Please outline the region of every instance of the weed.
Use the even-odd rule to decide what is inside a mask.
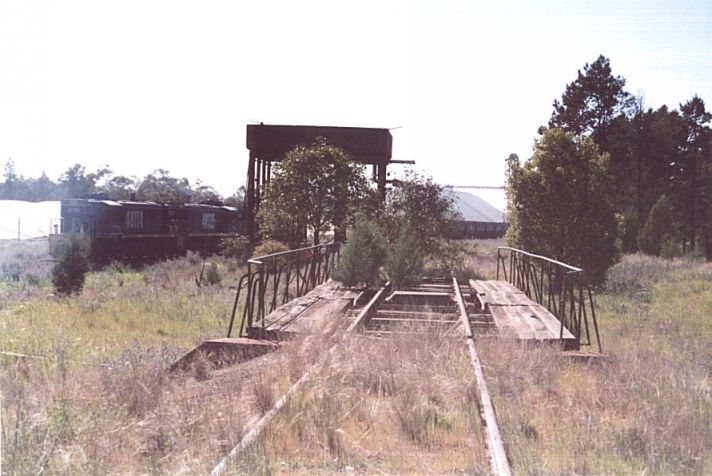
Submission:
[[[58,294],[67,295],[80,292],[84,284],[86,274],[89,270],[89,258],[88,251],[77,236],[72,235],[68,244],[59,257],[52,270],[52,282]]]
[[[205,276],[206,280],[209,285],[216,285],[220,284],[222,280],[222,276],[219,271],[217,263],[213,262],[208,266]]]
[[[193,363],[192,368],[194,378],[198,381],[204,381],[209,379],[212,369],[212,365],[203,352],[198,352],[196,357]]]
[[[252,399],[252,405],[254,409],[259,415],[263,415],[271,409],[276,400],[272,382],[262,379],[258,379],[252,386],[250,390]]]
[[[626,256],[608,270],[605,286],[606,291],[616,294],[621,294],[631,296],[644,292],[649,291],[651,285],[665,278],[673,265],[672,262],[664,259],[642,254],[635,254]]]
[[[648,472],[659,474],[706,474],[712,457],[711,447],[703,442],[712,441],[712,402],[709,390],[709,365],[712,355],[709,349],[712,327],[707,317],[712,310],[712,265],[678,260],[669,261],[643,255],[630,255],[609,270],[605,291],[597,297],[599,323],[608,360],[598,365],[565,361],[552,349],[496,343],[480,343],[485,368],[505,440],[511,453],[515,472],[526,473],[625,474]]]
[[[428,446],[432,443],[433,433],[438,429],[451,430],[452,426],[447,416],[434,402],[416,398],[411,391],[406,391],[393,401],[393,405],[397,419],[401,429],[407,437],[422,446]]]

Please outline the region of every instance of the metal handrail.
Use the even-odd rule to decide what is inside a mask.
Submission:
[[[563,339],[565,326],[575,336],[578,345],[592,345],[594,336],[600,353],[602,349],[591,289],[583,278],[584,270],[566,263],[511,247],[504,246],[497,249],[497,263],[496,280],[500,278],[500,265],[505,280],[525,293],[529,298],[546,307],[560,322],[559,338]],[[509,252],[509,270],[507,266],[502,251]],[[589,324],[589,315],[592,321],[593,336]]]
[[[583,272],[583,269],[562,262],[540,255],[533,254],[520,249],[505,246],[501,246],[497,248],[499,258],[500,250],[507,250],[516,252],[519,254],[525,255],[534,258],[540,259],[569,269],[573,272]]]
[[[247,260],[247,271],[240,280],[228,331],[228,338],[231,334],[237,310],[237,304],[243,284],[246,291],[246,297],[242,312],[242,320],[240,324],[240,336],[248,335],[255,322],[260,322],[265,327],[265,316],[281,305],[285,304],[291,300],[302,296],[318,285],[328,280],[339,256],[340,245],[331,241],[326,243],[273,253],[253,258]],[[269,289],[272,293],[271,298],[265,299]],[[303,257],[309,251],[308,257]]]
[[[250,264],[255,264],[259,265],[264,264],[264,260],[268,258],[275,258],[300,252],[308,250],[317,249],[323,248],[335,244],[332,240],[323,244],[313,245],[306,247],[299,248],[283,251],[248,259],[247,262]]]

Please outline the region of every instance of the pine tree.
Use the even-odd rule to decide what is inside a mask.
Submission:
[[[86,275],[89,270],[89,262],[87,249],[76,235],[72,235],[66,247],[57,260],[52,271],[52,281],[57,293],[63,295],[68,295],[76,293],[80,293],[83,287]]]
[[[510,226],[507,234],[510,243],[525,250],[557,259],[583,268],[590,282],[599,282],[604,278],[606,269],[616,260],[617,223],[612,200],[611,178],[608,173],[609,155],[601,152],[599,148],[590,138],[574,136],[559,129],[546,130],[536,145],[533,157],[522,166],[514,155],[508,162],[508,191],[510,218]]]

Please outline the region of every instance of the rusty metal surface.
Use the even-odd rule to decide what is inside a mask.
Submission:
[[[451,296],[448,292],[425,291],[402,291],[395,291],[383,301],[388,304],[403,305],[436,306],[445,306],[454,304]]]
[[[392,135],[388,129],[373,128],[320,126],[274,125],[261,124],[246,126],[246,145],[250,152],[261,159],[267,161],[281,161],[286,153],[298,145],[311,144],[319,137],[324,137],[330,144],[342,148],[356,160],[365,164],[380,164],[389,162],[392,154]]]

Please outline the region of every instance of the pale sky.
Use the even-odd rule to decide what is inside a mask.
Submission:
[[[0,164],[12,157],[20,174],[36,177],[44,170],[53,179],[76,162],[92,170],[107,164],[117,174],[142,176],[160,167],[176,176],[202,180],[227,196],[245,181],[248,153],[245,147],[245,125],[249,123],[377,127],[394,128],[394,159],[415,159],[418,169],[443,184],[503,185],[505,158],[512,152],[529,157],[538,126],[547,123],[554,101],[582,67],[602,54],[610,58],[614,73],[626,77],[628,92],[644,94],[647,107],[677,107],[697,93],[712,110],[712,1],[492,1],[344,1],[332,0],[236,1],[64,0],[60,1],[0,0]]]

